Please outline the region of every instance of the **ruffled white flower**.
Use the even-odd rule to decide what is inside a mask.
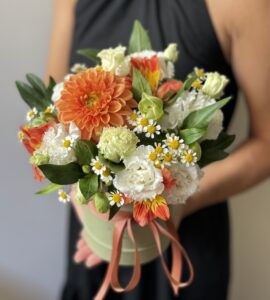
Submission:
[[[37,107],[33,107],[30,111],[29,110],[26,117],[27,121],[31,121],[32,120],[37,116],[38,112],[36,108]]]
[[[77,63],[73,65],[70,70],[71,72],[76,74],[86,70],[87,68],[88,67],[84,64]]]
[[[69,203],[71,199],[69,194],[67,194],[64,190],[60,189],[58,192],[58,200],[63,203],[66,204],[68,201]]]
[[[67,131],[65,125],[60,123],[50,127],[45,133],[40,147],[40,148],[34,152],[49,156],[49,163],[51,164],[62,165],[67,164],[71,162],[76,160],[74,149],[69,149],[69,147],[65,147],[63,141],[69,136],[72,141],[76,141],[80,136],[80,131],[73,122]]]
[[[176,179],[176,186],[168,191],[163,191],[163,195],[166,200],[168,204],[184,204],[188,198],[199,190],[199,183],[201,178],[203,174],[199,167],[197,165],[188,168],[183,165],[176,164],[178,165],[172,165],[169,169],[172,175],[172,177]]]
[[[110,193],[108,199],[109,197],[109,202],[110,206],[112,206],[117,205],[115,206],[120,207],[124,205],[124,200],[120,192],[119,191],[115,191]]]
[[[51,99],[54,103],[55,102],[61,98],[61,94],[64,88],[64,82],[70,79],[72,75],[73,74],[68,74],[64,77],[64,81],[60,82],[54,86],[52,95]]]
[[[148,199],[153,199],[157,195],[162,193],[164,189],[163,178],[162,174],[160,169],[156,168],[151,162],[148,157],[149,153],[153,152],[155,149],[151,146],[146,146],[142,145],[137,148],[129,157],[124,160],[125,169],[117,173],[113,181],[114,186],[121,192],[133,199],[138,201],[142,201]]]
[[[117,46],[119,47],[105,49],[101,51],[96,55],[100,58],[101,58],[101,63],[102,67],[105,71],[112,72],[116,75],[119,76],[125,76],[129,74],[130,70],[130,62],[129,57],[125,56],[126,47],[121,46]]]
[[[182,125],[185,118],[192,112],[200,109],[215,103],[216,101],[208,96],[200,92],[191,91],[185,93],[175,101],[175,103],[169,106],[164,109],[164,114],[162,118],[159,122],[163,130],[169,129],[173,129]]]
[[[210,140],[214,140],[217,139],[220,133],[223,129],[223,124],[224,116],[222,111],[220,110],[219,110],[215,112],[208,126],[207,131],[205,135],[202,139],[202,140],[206,140],[206,139]]]

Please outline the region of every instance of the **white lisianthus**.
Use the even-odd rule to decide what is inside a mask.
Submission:
[[[64,88],[64,82],[70,79],[72,75],[73,74],[68,74],[64,77],[64,81],[60,82],[54,86],[52,95],[51,99],[54,103],[55,102],[61,98],[61,94]]]
[[[180,164],[173,164],[169,169],[171,173],[172,177],[176,179],[176,186],[168,191],[164,191],[162,195],[163,195],[166,200],[168,204],[184,204],[188,198],[199,190],[199,183],[201,178],[203,174],[199,167],[197,165],[188,167]]]
[[[67,147],[64,145],[64,141],[66,141],[68,137],[74,143],[80,136],[80,131],[73,122],[67,131],[65,125],[60,123],[50,127],[45,133],[40,147],[34,154],[40,153],[38,154],[48,155],[49,159],[48,163],[58,165],[64,165],[76,160],[75,153],[73,148]]]
[[[208,96],[200,92],[198,93],[195,91],[185,93],[175,101],[175,103],[169,106],[164,109],[164,114],[162,118],[159,123],[164,130],[169,129],[173,129],[181,126],[185,118],[192,112],[200,109],[210,105],[216,103],[216,101]]]
[[[179,55],[179,51],[177,49],[177,44],[175,43],[170,43],[164,51],[164,55],[165,59],[166,59],[174,63],[177,61]]]
[[[101,60],[101,64],[103,69],[106,71],[111,72],[118,76],[125,76],[129,74],[130,70],[130,66],[129,57],[125,56],[126,47],[121,46],[117,46],[119,47],[105,49],[99,52],[97,55]]]
[[[206,73],[206,80],[204,84],[203,83],[202,92],[205,94],[213,98],[220,98],[222,95],[225,88],[229,82],[229,80],[226,76],[222,75],[217,72],[209,72],[211,73]]]
[[[125,169],[117,173],[113,181],[114,186],[121,192],[125,194],[134,200],[138,201],[142,201],[148,199],[153,199],[157,195],[161,194],[164,190],[163,177],[160,169],[154,167],[153,163],[148,159],[149,153],[154,151],[154,148],[151,146],[147,146],[141,145],[127,158],[124,161]]]

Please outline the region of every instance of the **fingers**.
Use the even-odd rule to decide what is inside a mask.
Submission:
[[[74,260],[76,263],[80,263],[84,261],[88,258],[88,256],[92,254],[92,252],[88,246],[86,245],[84,245],[78,249],[77,250],[77,251],[74,256]]]
[[[85,263],[86,267],[91,268],[96,266],[102,263],[102,259],[101,259],[93,253],[90,255],[89,255]]]

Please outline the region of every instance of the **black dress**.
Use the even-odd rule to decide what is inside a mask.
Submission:
[[[227,89],[227,93],[236,97],[237,89],[230,66],[226,63],[217,40],[205,2],[201,0],[78,0],[75,13],[76,17],[75,30],[70,64],[86,61],[75,53],[77,49],[90,47],[101,48],[108,48],[119,44],[127,45],[134,19],[139,19],[148,30],[152,41],[153,49],[162,50],[171,42],[177,42],[180,50],[180,58],[176,65],[176,78],[183,79],[196,66],[201,67],[208,71],[218,71],[228,76],[231,80],[230,84]],[[168,300],[172,299],[193,300],[226,300],[229,280],[229,225],[227,204],[223,203],[202,210],[184,220],[179,231],[182,243],[188,252],[195,268],[195,281],[190,287],[180,291],[180,296],[175,299],[158,259],[143,266],[140,284],[131,292],[124,294],[117,294],[110,291],[105,299],[142,300]],[[61,300],[89,300],[93,298],[101,283],[107,267],[105,263],[90,270],[81,265],[74,264],[72,258],[81,228],[72,210],[70,220],[69,245],[69,257],[66,283]],[[225,128],[229,124],[234,108],[234,100],[225,109]],[[121,269],[120,277],[124,283],[130,277],[130,268],[126,267]]]

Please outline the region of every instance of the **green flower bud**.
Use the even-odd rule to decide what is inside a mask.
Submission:
[[[192,151],[196,152],[198,161],[202,158],[201,157],[202,153],[200,144],[197,142],[195,142],[191,144],[190,143],[189,147]]]
[[[229,82],[228,78],[227,77],[216,72],[211,72],[213,73],[206,73],[206,80],[202,88],[202,92],[212,98],[220,98],[222,95],[225,88]]]
[[[141,113],[145,115],[147,119],[152,119],[156,121],[160,119],[163,115],[164,114],[163,107],[163,102],[160,98],[148,95],[145,93],[143,93],[140,101],[138,107]]]
[[[49,156],[48,154],[34,153],[34,155],[30,157],[30,163],[33,165],[38,165],[36,166],[46,164],[49,162]]]
[[[83,164],[82,169],[85,174],[89,174],[91,170],[91,169],[89,165],[84,165]]]
[[[34,119],[33,120],[31,124],[31,127],[37,127],[45,123],[45,122],[42,118],[38,117]]]
[[[164,55],[165,59],[166,59],[173,62],[174,63],[176,62],[178,58],[179,52],[177,49],[177,44],[175,43],[170,43],[164,51]]]
[[[108,211],[109,207],[109,201],[105,193],[99,192],[97,192],[94,196],[95,206],[97,210],[101,213],[106,213]]]

